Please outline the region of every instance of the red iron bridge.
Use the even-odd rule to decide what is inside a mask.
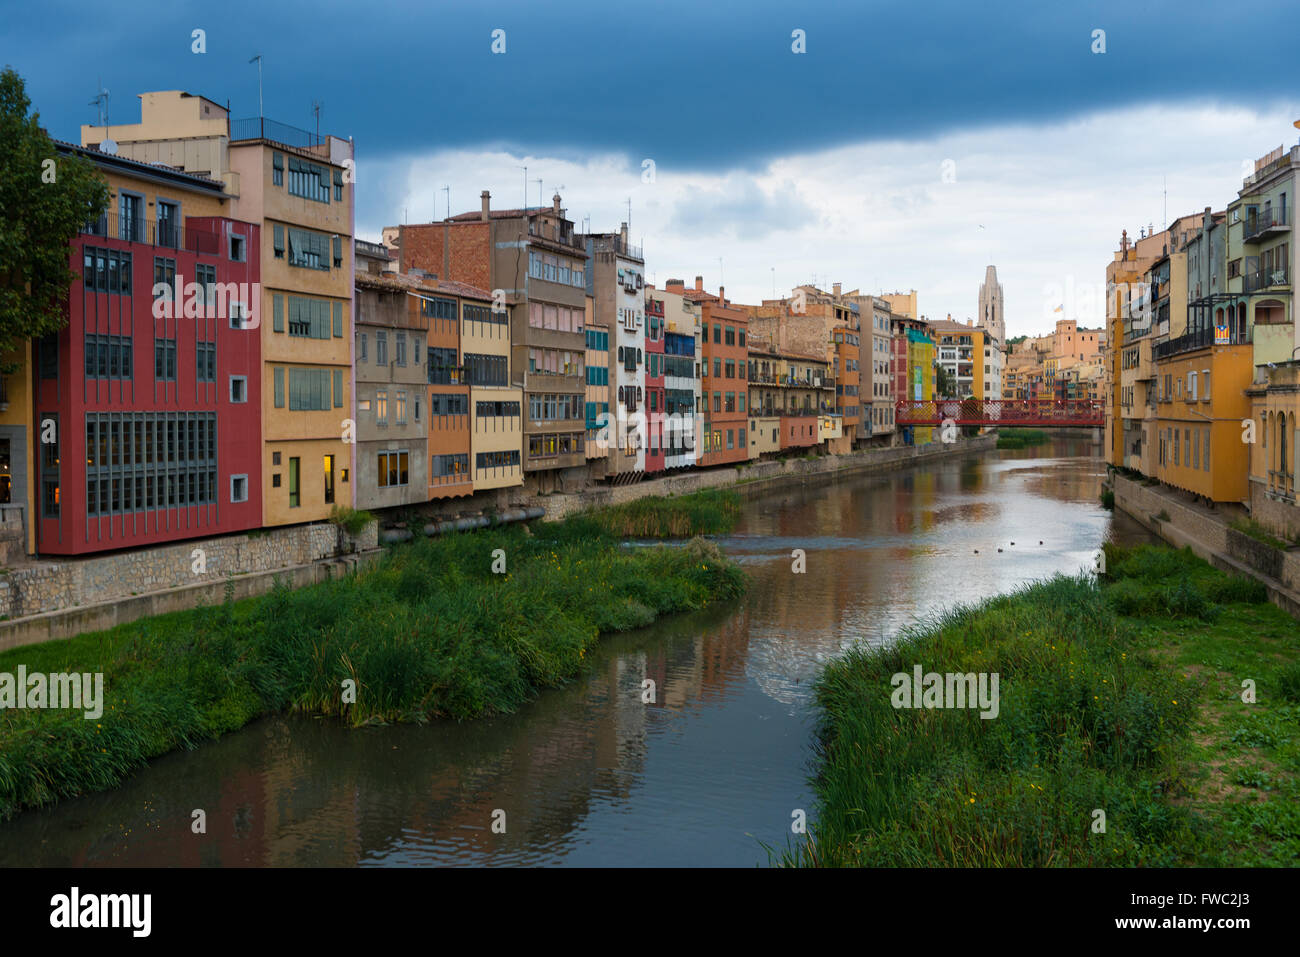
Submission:
[[[1099,428],[1103,426],[1103,402],[1099,400],[1065,399],[1044,399],[988,400],[972,399],[944,399],[925,401],[899,401],[896,408],[896,426],[939,426],[949,419],[957,426],[1033,426]]]

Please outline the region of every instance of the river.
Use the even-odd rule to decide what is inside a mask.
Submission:
[[[1089,432],[1032,449],[996,451],[752,499],[723,548],[754,576],[743,600],[678,617],[602,642],[589,675],[540,697],[513,716],[469,722],[349,730],[328,720],[271,717],[195,750],[163,756],[116,789],[21,815],[0,828],[0,865],[296,866],[529,865],[599,866],[762,865],[769,861],[763,846],[785,847],[796,810],[813,817],[811,688],[822,664],[856,641],[886,642],[908,623],[943,608],[1005,591],[1037,578],[1090,567],[1102,539],[1149,540],[1143,529],[1097,504],[1104,468]],[[793,550],[803,549],[806,572],[793,573]],[[196,809],[206,816],[206,834],[191,831]],[[644,680],[654,681],[655,702],[642,703]]]

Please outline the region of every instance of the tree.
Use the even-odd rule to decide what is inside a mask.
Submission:
[[[54,143],[40,125],[38,113],[29,113],[30,105],[22,78],[9,66],[0,75],[0,356],[26,341],[61,329],[67,323],[67,305],[71,284],[79,278],[69,267],[71,255],[70,242],[87,223],[98,219],[110,203],[107,183],[92,163],[78,157],[60,155]]]
[[[935,368],[936,370],[935,393],[936,398],[950,398],[955,397],[956,393],[955,382],[949,375],[945,366],[936,364]]]

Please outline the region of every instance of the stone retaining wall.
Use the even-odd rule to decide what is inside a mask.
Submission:
[[[1160,486],[1148,486],[1117,474],[1111,480],[1115,498],[1115,507],[1129,514],[1145,527],[1176,548],[1191,547],[1194,553],[1220,569],[1256,578],[1268,588],[1271,601],[1294,615],[1300,616],[1300,548],[1277,549],[1231,527],[1227,516],[1210,513],[1180,501],[1177,494]],[[1162,512],[1169,517],[1165,520],[1158,517]]]

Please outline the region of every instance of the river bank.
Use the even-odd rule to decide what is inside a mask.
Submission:
[[[784,851],[783,863],[807,866],[1226,866],[1293,865],[1300,856],[1300,633],[1285,613],[1269,604],[1262,584],[1217,570],[1191,553],[1154,545],[1127,549],[1105,545],[1105,576],[1058,577],[925,621],[887,649],[856,648],[827,668],[817,683],[817,815],[807,843]],[[1000,675],[997,716],[987,720],[968,707],[895,707],[895,674],[911,675],[918,664],[925,673]]]
[[[661,616],[735,598],[745,590],[745,576],[716,546],[700,538],[681,548],[625,548],[611,528],[630,519],[619,510],[523,527],[507,526],[393,547],[375,568],[297,590],[284,585],[263,596],[143,619],[108,630],[0,653],[0,674],[103,673],[103,716],[88,721],[80,710],[6,707],[0,714],[0,820],[27,808],[114,786],[153,757],[223,735],[267,714],[291,712],[338,718],[351,725],[470,718],[512,712],[542,689],[562,684],[584,670],[586,657],[601,635],[644,626]],[[735,498],[713,494],[702,499],[677,498],[634,516],[646,534],[690,534],[697,525],[724,530],[734,521]]]

